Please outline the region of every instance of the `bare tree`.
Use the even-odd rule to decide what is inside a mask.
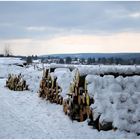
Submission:
[[[8,57],[8,56],[12,55],[11,48],[10,50],[10,45],[9,44],[5,44],[4,52],[4,56]]]

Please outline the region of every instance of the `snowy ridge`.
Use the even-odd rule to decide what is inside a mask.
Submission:
[[[140,74],[140,66],[138,65],[79,65],[63,64],[48,64],[50,65],[46,65],[46,67],[57,68],[69,68],[73,70],[76,68],[78,69],[81,76],[84,75],[92,74],[93,75],[97,75],[111,73],[126,74]]]
[[[128,65],[123,66],[119,65],[97,65],[91,66],[89,65],[85,66],[81,65],[83,66],[77,66],[78,69],[80,73],[80,75],[85,75],[90,74],[95,75],[106,74],[111,73],[126,74],[140,74],[140,66],[134,66],[136,65],[130,66],[131,65],[126,66]]]

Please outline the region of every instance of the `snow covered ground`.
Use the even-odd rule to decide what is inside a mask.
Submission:
[[[73,122],[63,113],[62,106],[54,104],[50,104],[50,103],[45,101],[38,98],[37,94],[29,91],[18,92],[12,91],[4,87],[6,79],[0,79],[0,91],[1,89],[0,96],[0,128],[1,126],[0,133],[0,138],[16,138],[20,139],[25,138],[136,138],[136,135],[117,131],[118,132],[111,131],[105,132],[103,131],[99,132],[96,130],[92,129],[88,126],[86,121],[82,123],[79,123],[75,121]]]
[[[34,70],[33,66],[26,68],[13,65],[13,62],[10,66],[12,60],[2,59],[2,61],[0,57],[0,138],[11,138],[9,139],[15,138],[19,139],[26,138],[44,138],[48,139],[53,138],[62,138],[60,139],[67,138],[74,138],[72,139],[79,138],[79,139],[86,138],[93,138],[91,139],[100,138],[140,138],[140,137],[133,133],[128,133],[124,131],[101,131],[99,132],[95,129],[90,128],[87,124],[87,121],[81,123],[74,121],[73,122],[63,113],[62,106],[50,103],[46,101],[39,98],[37,92],[39,88],[39,83],[43,72],[37,69]],[[30,91],[12,91],[6,88],[5,84],[8,73],[12,73],[16,74],[21,73],[27,81],[30,87]],[[21,63],[21,60],[13,60],[17,63]]]

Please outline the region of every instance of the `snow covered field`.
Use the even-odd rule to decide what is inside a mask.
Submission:
[[[14,65],[16,63],[22,63],[23,61],[18,59],[12,58],[0,58],[0,138],[15,138],[19,139],[26,138],[49,138],[47,139],[54,138],[82,138],[93,138],[91,139],[100,138],[140,138],[140,137],[133,133],[128,133],[124,131],[118,131],[120,130],[115,131],[111,130],[112,131],[101,131],[99,132],[95,129],[90,128],[87,124],[87,121],[81,123],[74,121],[72,122],[63,112],[62,106],[50,103],[44,100],[41,100],[38,96],[39,83],[41,79],[43,72],[40,70],[36,69],[32,66],[27,68]],[[28,82],[30,91],[11,91],[5,87],[6,79],[9,73],[17,74],[21,73]]]

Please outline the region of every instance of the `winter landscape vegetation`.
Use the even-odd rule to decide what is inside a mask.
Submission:
[[[49,2],[0,2],[0,46],[0,135],[0,139],[105,139],[140,139],[140,48],[139,50],[140,42],[139,30],[140,16],[140,2]]]

